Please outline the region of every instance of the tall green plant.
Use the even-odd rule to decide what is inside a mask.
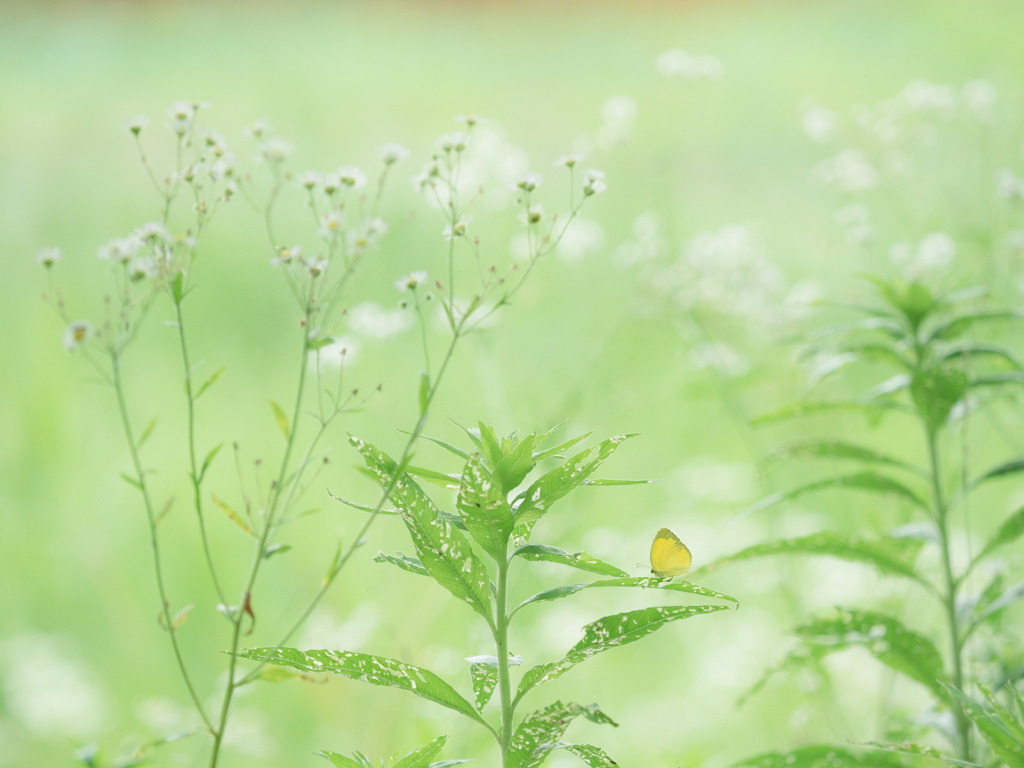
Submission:
[[[995,551],[1024,535],[1024,508],[1011,515],[964,569],[957,571],[952,557],[953,515],[973,491],[991,481],[1024,472],[1024,458],[1011,459],[972,478],[950,484],[949,427],[973,408],[985,407],[976,394],[1024,383],[1024,370],[1011,349],[967,338],[967,333],[987,323],[1022,317],[1021,312],[992,310],[979,306],[976,290],[936,295],[920,282],[873,280],[878,301],[855,309],[866,316],[860,320],[823,329],[809,337],[810,352],[834,352],[832,372],[857,363],[882,363],[898,371],[852,401],[807,401],[758,419],[761,424],[830,411],[861,411],[872,415],[897,414],[915,424],[928,461],[924,466],[878,450],[832,438],[801,441],[778,450],[772,460],[840,460],[861,466],[856,471],[810,482],[773,495],[748,510],[748,514],[828,488],[889,496],[903,501],[929,523],[921,536],[854,537],[831,531],[756,545],[708,564],[700,571],[705,574],[729,563],[782,554],[822,555],[872,565],[884,574],[909,580],[935,602],[945,621],[944,654],[930,638],[907,628],[899,617],[868,610],[840,610],[832,616],[815,619],[795,629],[801,645],[772,668],[750,693],[756,693],[775,672],[815,665],[825,656],[854,646],[865,649],[885,665],[927,687],[940,706],[954,713],[955,731],[947,735],[959,761],[977,760],[979,749],[972,742],[971,716],[951,689],[965,690],[978,683],[967,674],[966,647],[973,634],[1024,594],[1019,586],[1007,588],[999,574],[973,599],[965,593],[968,576]],[[833,747],[812,747],[778,757],[787,765],[816,766],[825,754],[838,754]],[[941,575],[936,583],[915,564],[922,548],[930,542],[940,550]],[[772,765],[773,756],[764,755],[743,765]]]
[[[481,421],[478,428],[466,430],[475,450],[471,453],[446,443],[435,441],[465,463],[458,475],[408,466],[408,461],[397,462],[372,445],[353,437],[351,442],[361,454],[369,472],[382,487],[393,487],[391,498],[412,539],[418,557],[379,554],[375,560],[393,564],[409,572],[432,578],[458,601],[466,603],[488,627],[494,642],[495,655],[469,657],[473,704],[433,672],[395,660],[342,650],[301,651],[291,648],[255,648],[239,654],[243,658],[309,673],[331,673],[377,685],[401,689],[457,712],[486,730],[495,739],[502,768],[535,768],[555,749],[566,749],[594,768],[617,764],[601,749],[590,744],[570,744],[560,741],[572,720],[579,718],[616,726],[612,719],[597,707],[557,701],[515,720],[521,701],[538,687],[561,676],[599,653],[634,642],[672,622],[731,608],[722,604],[643,608],[598,619],[583,628],[583,638],[559,660],[530,667],[513,687],[511,670],[523,661],[510,653],[510,629],[516,616],[531,605],[563,599],[588,588],[626,588],[657,589],[714,598],[736,605],[736,599],[692,583],[663,578],[635,577],[584,552],[571,553],[553,546],[531,542],[532,531],[556,502],[583,486],[623,485],[646,481],[596,479],[593,475],[630,435],[615,436],[565,458],[562,454],[589,436],[590,432],[549,448],[541,447],[554,431],[520,436],[518,431],[501,437]],[[510,600],[510,577],[515,565],[539,561],[551,562],[611,578],[545,589],[513,606]],[[413,477],[456,490],[456,512],[440,510]],[[562,458],[559,465],[524,484],[538,462]],[[498,690],[498,715],[495,723],[488,720],[482,711]],[[323,753],[339,768],[352,768],[359,764],[337,753]],[[339,498],[344,503],[363,510],[370,508]]]

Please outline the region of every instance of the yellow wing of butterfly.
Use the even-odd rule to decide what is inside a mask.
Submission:
[[[674,534],[666,528],[662,528],[657,533],[652,545],[650,558],[653,572],[657,577],[670,578],[683,575],[689,571],[692,561],[692,555],[684,543]]]

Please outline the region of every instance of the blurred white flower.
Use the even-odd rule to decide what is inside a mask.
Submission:
[[[271,128],[269,122],[265,119],[257,119],[252,123],[245,127],[242,132],[244,137],[260,139],[266,134],[270,132]]]
[[[681,49],[671,49],[659,55],[655,63],[655,69],[662,77],[676,78],[690,81],[720,79],[723,74],[723,68],[721,62],[716,58],[707,54],[697,55],[692,55]]]
[[[40,250],[35,257],[37,262],[46,267],[50,267],[62,260],[62,253],[59,247],[45,247]]]
[[[347,234],[347,245],[349,254],[354,256],[362,254],[366,249],[375,246],[380,238],[388,232],[388,225],[384,219],[378,217],[364,220],[356,229]]]
[[[149,256],[132,259],[128,266],[128,276],[133,282],[137,282],[143,279],[157,277],[160,273],[160,262],[156,257]]]
[[[296,180],[299,185],[307,190],[311,190],[323,183],[324,177],[322,173],[310,170],[301,173],[297,176]]]
[[[801,109],[801,123],[805,134],[813,141],[817,143],[828,143],[834,138],[838,123],[836,114],[832,110],[806,102]]]
[[[538,188],[543,182],[543,178],[540,174],[532,172],[528,172],[523,174],[513,183],[508,186],[509,189],[518,189],[531,192]]]
[[[558,243],[557,250],[559,256],[564,260],[570,262],[578,261],[598,252],[605,246],[606,238],[603,228],[595,221],[577,216],[567,226]],[[568,219],[568,214],[564,214],[560,219]]]
[[[360,350],[360,344],[356,339],[347,336],[335,339],[332,343],[317,350],[320,365],[324,368],[336,369],[343,368],[348,368],[355,364]]]
[[[339,212],[332,210],[321,216],[319,227],[319,233],[321,237],[330,239],[340,234],[342,227],[342,218]]]
[[[404,312],[398,309],[386,310],[374,302],[364,302],[348,311],[348,326],[351,331],[364,337],[382,340],[408,330],[414,325],[414,319],[411,313]]]
[[[997,190],[1000,197],[1009,201],[1016,201],[1024,199],[1024,179],[1017,176],[1009,169],[1001,169],[997,174]]]
[[[137,235],[129,235],[129,237],[113,239],[106,244],[98,248],[97,255],[98,259],[109,259],[124,263],[129,262],[135,254],[142,246],[142,242]]]
[[[472,127],[476,125],[482,125],[488,123],[488,120],[477,115],[456,115],[454,119],[457,122],[467,125],[468,127]]]
[[[338,168],[337,172],[341,183],[350,188],[361,189],[366,185],[367,179],[366,175],[357,167],[353,166],[343,166]]]
[[[408,290],[413,290],[419,286],[425,284],[429,278],[427,272],[423,271],[414,271],[401,277],[393,285],[401,292],[405,292]]]
[[[840,152],[834,157],[819,162],[811,171],[811,179],[824,186],[832,186],[843,192],[852,192],[869,189],[877,185],[880,179],[879,173],[860,150],[848,149]]]
[[[71,351],[81,346],[89,341],[95,334],[93,326],[87,321],[74,321],[65,329],[62,339],[64,346]]]
[[[148,117],[143,114],[139,114],[129,120],[127,126],[128,130],[133,134],[137,136],[143,129],[149,125],[150,121]]]
[[[528,207],[528,210],[518,216],[519,221],[525,226],[529,226],[540,223],[543,219],[544,213],[543,205],[539,204],[533,204]]]
[[[575,153],[571,154],[563,155],[553,163],[554,167],[566,167],[571,168],[583,161],[586,157],[585,153]]]
[[[986,122],[991,119],[991,114],[998,100],[998,92],[995,85],[991,81],[984,79],[976,79],[965,84],[962,90],[963,103],[982,121]]]
[[[690,360],[696,370],[713,369],[728,378],[739,378],[750,371],[750,363],[748,359],[737,352],[727,344],[719,342],[711,342],[709,343],[695,344],[690,352]]]
[[[37,736],[56,736],[83,739],[95,733],[102,724],[106,708],[104,700],[86,668],[66,653],[54,638],[35,634],[24,634],[14,636],[0,642],[1,656],[6,662],[7,672],[4,684],[5,710]]]
[[[465,150],[470,144],[470,134],[463,132],[453,132],[455,133],[445,134],[438,137],[435,142],[435,146],[447,153],[452,151],[461,152]]]
[[[154,245],[161,242],[165,243],[171,240],[170,234],[162,222],[157,222],[153,221],[145,224],[135,230],[134,235],[140,240],[150,246]]]
[[[195,106],[188,102],[180,101],[175,103],[167,109],[167,115],[170,119],[166,124],[167,127],[180,137],[189,132],[193,126],[195,113]]]
[[[300,245],[296,245],[289,247],[279,247],[278,255],[270,259],[271,266],[279,266],[283,264],[288,264],[301,257],[302,249]]]
[[[463,214],[455,224],[446,226],[442,231],[442,235],[444,239],[450,241],[459,237],[465,237],[469,225],[473,219],[472,215]]]
[[[638,111],[637,103],[633,98],[627,95],[618,95],[610,98],[602,105],[601,112],[602,123],[592,140],[600,148],[606,150],[610,149],[626,140],[629,136]],[[582,147],[576,146],[573,151],[584,151]]]
[[[934,272],[942,270],[952,262],[956,254],[956,244],[948,234],[936,231],[925,236],[916,247],[906,242],[896,242],[890,248],[890,259],[898,266],[902,267],[904,275],[908,280],[919,280]]]
[[[281,163],[294,151],[294,145],[278,138],[271,138],[259,144],[258,151],[263,159],[270,163]]]
[[[590,196],[602,193],[606,190],[605,173],[595,169],[588,169],[583,172],[582,179],[582,188],[584,196]]]
[[[936,111],[950,117],[957,101],[955,92],[951,86],[931,83],[926,81],[912,81],[902,90],[900,95],[909,109],[916,112]]]
[[[661,221],[659,215],[653,212],[645,212],[636,218],[632,227],[634,240],[625,242],[614,251],[612,257],[614,263],[622,269],[641,262],[645,262],[659,259],[668,252],[669,245],[667,240],[661,233]]]
[[[401,145],[393,142],[384,145],[378,151],[378,155],[385,165],[390,165],[402,162],[409,156],[409,152]]]

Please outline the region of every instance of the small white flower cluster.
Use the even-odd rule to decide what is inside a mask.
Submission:
[[[442,235],[446,241],[450,241],[460,237],[466,237],[469,226],[472,222],[474,216],[470,215],[462,214],[454,225],[445,226],[442,231]]]
[[[655,67],[658,74],[664,77],[678,79],[686,81],[717,80],[723,76],[723,67],[719,59],[706,54],[694,55],[680,49],[671,49],[660,54],[656,60]]]
[[[843,207],[836,211],[833,217],[834,222],[845,231],[847,241],[854,245],[866,245],[873,240],[874,232],[868,221],[868,212],[866,207],[860,203]]]
[[[952,263],[957,251],[956,244],[950,236],[943,232],[934,232],[924,236],[920,242],[915,246],[907,242],[898,242],[891,245],[889,254],[893,263],[902,268],[905,276],[908,280],[920,280],[944,269]]]
[[[633,239],[622,244],[612,253],[613,262],[620,268],[626,268],[637,264],[659,260],[667,254],[669,249],[669,241],[661,234],[662,226],[660,217],[655,212],[645,212],[636,218],[632,226]]]

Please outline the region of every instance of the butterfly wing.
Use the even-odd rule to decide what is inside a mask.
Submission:
[[[689,571],[692,563],[692,555],[684,543],[667,528],[663,528],[658,531],[653,542],[651,552],[651,561],[652,569],[657,577],[670,578],[683,575]]]

